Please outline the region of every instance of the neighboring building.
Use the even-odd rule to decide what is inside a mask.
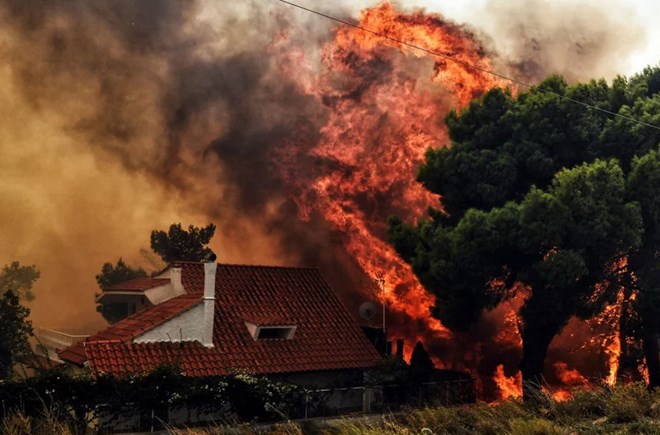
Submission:
[[[103,373],[117,375],[146,373],[162,364],[176,364],[189,376],[225,375],[237,370],[311,386],[336,386],[340,380],[343,384],[362,385],[364,370],[378,364],[380,355],[317,269],[181,262],[175,264],[155,279],[134,280],[108,289],[99,298],[126,296],[147,299],[146,307],[101,331],[60,351],[58,356],[73,367],[75,371],[88,370],[94,375]],[[363,397],[361,393],[348,402],[343,400],[335,406],[356,409],[362,409]]]
[[[125,318],[149,306],[155,305],[163,301],[178,295],[170,284],[170,279],[164,278],[139,277],[109,287],[103,290],[96,299],[96,303],[101,303],[106,306],[110,306],[115,313]]]

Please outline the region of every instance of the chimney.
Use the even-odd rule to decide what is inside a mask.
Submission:
[[[182,284],[181,277],[182,270],[180,265],[173,265],[170,270],[170,281],[174,291],[176,295],[181,295],[185,293],[184,288]]]
[[[202,344],[207,347],[213,347],[213,332],[215,308],[215,286],[217,263],[215,261],[204,263],[204,295],[203,299],[204,307],[204,311],[202,339]]]

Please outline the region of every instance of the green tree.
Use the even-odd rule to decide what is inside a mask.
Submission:
[[[135,268],[127,265],[120,256],[116,264],[108,263],[103,264],[101,271],[95,278],[101,290],[104,290],[112,286],[135,278],[147,276],[147,273],[140,267]],[[127,309],[125,304],[113,303],[97,303],[96,307],[97,311],[103,316],[105,320],[112,324],[126,317],[127,313]],[[97,293],[94,298],[99,298]]]
[[[40,273],[37,269],[35,265],[27,266],[22,266],[18,261],[14,261],[9,265],[5,265],[0,273],[0,293],[4,293],[11,290],[19,297],[28,301],[34,300],[35,296],[32,288],[35,281],[40,277]]]
[[[390,223],[389,236],[400,255],[410,263],[423,284],[436,294],[436,303],[431,312],[453,329],[467,329],[482,313],[525,288],[532,294],[521,311],[523,336],[542,350],[552,331],[563,326],[567,307],[581,317],[590,317],[611,295],[613,285],[629,282],[631,270],[616,270],[610,263],[619,255],[627,255],[640,238],[635,201],[643,201],[630,193],[621,200],[621,183],[631,169],[631,164],[657,145],[660,140],[658,129],[630,121],[629,116],[653,125],[660,125],[660,69],[659,65],[631,78],[617,77],[610,86],[602,80],[568,86],[560,77],[551,77],[529,91],[514,97],[507,90],[493,89],[461,111],[450,113],[446,119],[452,147],[429,150],[417,178],[429,190],[441,196],[441,210],[430,210],[430,219],[412,228],[394,217]],[[596,172],[616,182],[614,202],[593,196],[611,193],[598,184]],[[564,305],[540,295],[554,293],[563,279],[565,295],[570,296]],[[606,281],[599,288],[599,298],[586,305],[582,301],[598,278]],[[528,358],[522,361],[529,378],[539,363]],[[612,226],[621,220],[627,223],[618,239]],[[580,167],[581,176],[557,173],[564,169]],[[556,324],[535,325],[533,319],[544,316]],[[604,111],[589,109],[570,100],[580,100]],[[590,169],[582,164],[605,160]],[[621,163],[621,169],[610,161],[613,157]],[[644,235],[648,229],[648,219],[644,217]],[[612,117],[608,112],[620,113],[624,117]],[[590,179],[586,187],[578,185]],[[612,240],[602,236],[612,233]]]
[[[6,379],[11,376],[13,363],[18,355],[30,353],[31,351],[28,339],[33,333],[32,325],[28,318],[30,311],[29,309],[21,305],[19,299],[12,290],[7,290],[0,297],[0,325],[3,325],[0,329],[0,379]]]
[[[168,232],[157,230],[152,231],[151,236],[151,249],[162,258],[165,263],[171,263],[175,261],[201,261],[207,256],[212,253],[211,249],[207,247],[215,232],[216,228],[214,224],[210,224],[206,227],[200,228],[190,225],[187,231],[183,229],[180,223],[171,225]]]
[[[559,333],[573,315],[587,318],[600,311],[606,302],[613,299],[615,286],[599,285],[608,278],[614,262],[640,241],[641,220],[637,204],[625,201],[625,179],[622,171],[615,161],[597,161],[559,172],[546,189],[533,188],[519,201],[510,201],[502,206],[486,210],[470,209],[458,221],[428,220],[412,228],[395,218],[390,221],[390,237],[399,253],[410,263],[423,285],[436,295],[436,303],[431,312],[451,329],[464,330],[476,321],[484,309],[489,309],[521,292],[525,293],[526,299],[519,312],[523,354],[520,366],[527,398],[535,396],[541,384],[544,360],[552,338]]]
[[[121,257],[120,257],[115,265],[109,262],[103,264],[100,274],[96,275],[96,280],[99,286],[102,290],[110,287],[113,285],[139,277],[144,277],[148,274],[140,267],[135,268],[126,264]]]
[[[640,204],[645,230],[640,249],[632,253],[629,259],[630,269],[636,279],[631,281],[636,284],[638,296],[634,302],[636,310],[641,322],[641,331],[642,346],[649,374],[649,380],[652,387],[660,387],[660,359],[657,339],[660,328],[660,151],[654,150],[643,156],[635,158],[632,163],[632,168],[628,182],[629,196]]]

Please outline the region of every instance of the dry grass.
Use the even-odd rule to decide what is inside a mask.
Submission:
[[[549,435],[576,434],[639,434],[660,435],[660,392],[650,393],[643,385],[634,385],[578,391],[568,402],[543,401],[535,405],[526,404],[515,400],[511,400],[492,405],[481,403],[471,406],[451,408],[441,407],[409,410],[396,414],[366,418],[347,418],[324,422],[287,422],[269,426],[243,425],[218,425],[206,428],[169,428],[169,433],[173,435],[299,435],[308,434],[331,435],[354,435],[471,434]],[[0,423],[0,432],[9,435],[29,434],[42,435],[72,435],[76,434],[63,422],[58,420],[55,413],[46,408],[40,416],[28,417],[22,412],[15,412]]]
[[[330,424],[319,424],[302,427],[294,422],[268,429],[259,429],[248,426],[234,428],[235,432],[219,428],[190,431],[181,430],[171,432],[178,435],[207,434],[258,434],[289,435],[308,434],[331,435],[394,435],[433,434],[470,435],[474,434],[495,435],[503,434],[510,435],[637,434],[660,435],[660,392],[651,393],[642,384],[577,391],[572,400],[565,402],[555,402],[549,399],[534,405],[526,404],[516,400],[510,400],[494,405],[481,403],[470,407],[448,408],[441,407],[410,410],[376,419],[341,419]]]

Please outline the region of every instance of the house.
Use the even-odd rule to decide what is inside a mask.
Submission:
[[[171,298],[177,295],[176,291],[170,284],[170,279],[164,278],[140,277],[116,284],[105,289],[96,298],[96,303],[102,303],[107,306],[112,306],[114,312],[122,317],[126,317],[149,306],[155,305],[163,301]]]
[[[188,376],[206,376],[225,375],[238,370],[320,388],[340,381],[361,384],[364,370],[377,364],[381,356],[317,269],[185,262],[177,262],[156,277],[133,280],[104,291],[100,298],[128,297],[135,301],[135,313],[100,331],[59,351],[59,358],[77,371],[90,371],[93,375],[104,374],[118,375],[146,373],[162,364],[177,364]],[[360,396],[337,405],[361,408],[363,399],[361,391]]]

